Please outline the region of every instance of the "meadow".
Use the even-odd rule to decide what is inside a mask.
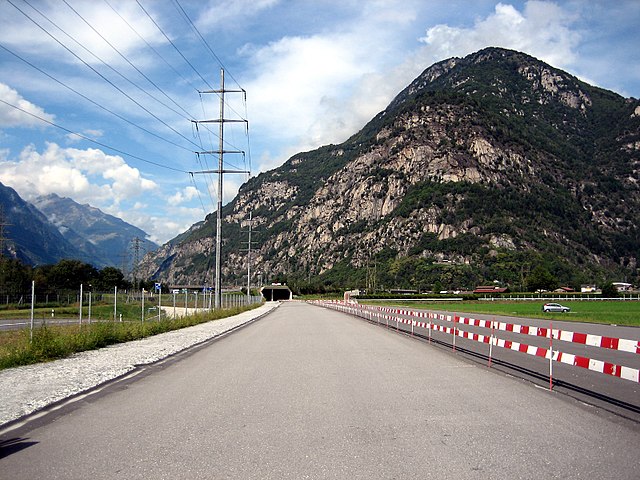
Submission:
[[[83,324],[55,325],[40,321],[47,318],[46,311],[39,312],[35,317],[35,327],[32,332],[27,328],[0,332],[0,369],[43,362],[65,357],[78,352],[95,349],[118,343],[144,338],[149,336],[235,315],[261,305],[255,304],[248,307],[238,307],[207,312],[172,319],[164,317],[160,320],[156,319],[142,322],[140,318],[140,306],[127,306],[126,321],[113,322],[113,306],[100,306],[96,309],[94,319],[101,316],[109,320],[87,322],[86,317]],[[79,309],[75,308],[76,316]]]
[[[475,313],[558,320],[630,326],[640,326],[640,301],[567,301],[557,302],[572,309],[569,313],[542,313],[542,307],[545,301],[473,301],[451,302],[430,302],[390,301],[388,302],[370,302],[376,305],[401,306],[411,308],[444,311],[455,313]]]

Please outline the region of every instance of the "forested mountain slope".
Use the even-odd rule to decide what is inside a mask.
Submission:
[[[241,225],[253,213],[256,245],[253,270],[263,273],[265,280],[285,280],[303,290],[333,287],[404,288],[467,288],[495,279],[516,289],[525,288],[533,271],[545,270],[556,283],[573,284],[619,278],[638,281],[637,259],[640,248],[640,102],[589,85],[526,54],[498,48],[488,48],[463,58],[452,58],[429,67],[368,124],[346,142],[295,155],[280,167],[250,179],[223,212],[225,218],[223,256],[225,282],[242,282],[247,256]],[[144,271],[171,283],[212,277],[216,215],[211,214],[201,224],[145,259]]]

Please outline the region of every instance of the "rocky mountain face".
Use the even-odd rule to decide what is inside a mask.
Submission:
[[[544,267],[563,285],[617,278],[638,279],[637,260],[640,250],[640,102],[587,84],[526,54],[492,47],[466,57],[449,59],[429,67],[359,132],[342,144],[297,154],[280,167],[250,179],[224,209],[223,274],[226,282],[241,281],[247,265],[245,223],[252,211],[254,235],[253,271],[262,273],[266,282],[276,279],[315,287],[430,288],[436,283],[446,288],[465,288],[494,279],[518,289],[534,269]],[[181,283],[211,278],[215,243],[215,215],[209,215],[206,220],[146,258],[143,267],[145,273],[165,281]]]
[[[55,263],[64,258],[80,258],[81,254],[72,244],[67,241],[39,210],[21,198],[15,190],[0,183],[0,199],[2,231],[2,255],[12,258],[16,258],[26,264],[35,265]]]
[[[55,194],[36,198],[33,203],[59,231],[66,240],[70,243],[97,267],[112,266],[121,268],[123,264],[123,258],[128,264],[133,254],[133,243],[137,237],[141,259],[145,252],[154,251],[158,246],[146,238],[147,234],[143,230],[87,204],[81,205],[69,198],[62,198]]]

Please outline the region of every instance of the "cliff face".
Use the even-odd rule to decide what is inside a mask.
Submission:
[[[224,274],[228,282],[241,278],[246,268],[246,237],[240,229],[253,211],[254,271],[264,272],[266,280],[278,275],[309,281],[320,278],[345,286],[358,286],[376,282],[412,287],[438,270],[440,277],[455,264],[454,282],[474,282],[500,274],[506,282],[518,280],[538,262],[550,262],[563,280],[610,272],[635,276],[640,242],[640,102],[588,85],[525,54],[491,47],[464,58],[447,60],[430,67],[392,101],[388,107],[345,143],[295,155],[280,167],[253,178],[242,187],[236,199],[223,209],[225,242],[223,246]],[[211,277],[216,215],[210,215],[205,222],[145,259],[145,272],[172,283]],[[511,265],[495,267],[496,260],[506,258]]]

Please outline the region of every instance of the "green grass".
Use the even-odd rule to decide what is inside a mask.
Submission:
[[[640,326],[640,301],[564,301],[558,302],[571,308],[571,312],[563,314],[559,313],[542,313],[542,306],[545,301],[520,301],[516,302],[498,301],[484,301],[440,303],[410,302],[396,301],[398,302],[371,302],[372,305],[402,306],[412,308],[445,311],[456,313],[476,313],[559,320],[632,326]]]
[[[240,307],[209,312],[178,318],[174,320],[165,318],[159,320],[140,322],[140,306],[137,310],[137,321],[128,320],[123,322],[101,321],[89,324],[55,325],[42,325],[34,329],[32,339],[29,329],[0,332],[0,369],[43,362],[65,357],[77,352],[95,349],[118,343],[134,340],[210,321],[228,317],[261,306],[257,304],[250,307]],[[113,306],[111,306],[111,318],[113,314]]]

